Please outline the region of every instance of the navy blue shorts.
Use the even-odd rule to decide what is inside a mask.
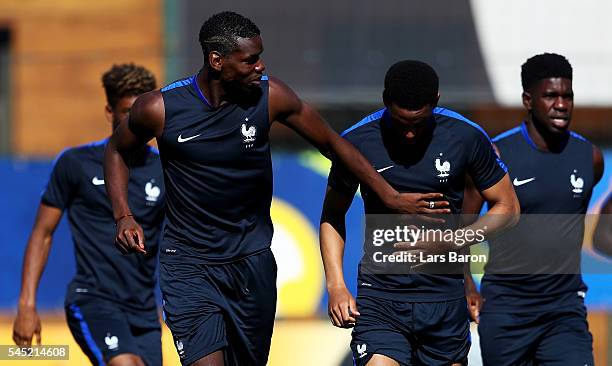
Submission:
[[[575,306],[561,307],[552,311],[516,313],[485,312],[480,314],[480,323],[478,328],[484,365],[498,366],[511,365],[568,365],[593,366],[592,336],[588,329],[586,309],[581,299]]]
[[[218,350],[224,349],[225,365],[265,365],[268,358],[276,308],[276,281],[277,265],[270,249],[231,263],[218,265],[178,263],[160,263],[160,287],[163,295],[165,321],[173,335],[175,346],[183,365],[188,365]]]
[[[359,366],[365,366],[374,354],[380,354],[392,358],[401,365],[442,365],[447,366],[453,363],[461,363],[467,366],[467,358],[471,343],[470,339],[469,324],[467,306],[465,298],[444,302],[415,303],[397,302],[384,299],[358,296],[357,301],[357,308],[361,315],[358,319],[352,334],[351,347],[355,364]]]
[[[128,353],[140,356],[147,366],[162,366],[161,327],[156,309],[144,312],[129,311],[121,308],[114,302],[99,297],[84,295],[77,295],[70,298],[65,307],[66,317],[69,328],[74,338],[93,365],[104,365],[112,358],[119,355]]]

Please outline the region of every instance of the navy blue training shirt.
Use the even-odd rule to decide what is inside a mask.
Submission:
[[[507,165],[520,204],[522,217],[518,225],[490,242],[490,256],[482,283],[482,293],[486,300],[483,311],[493,311],[528,312],[536,310],[546,311],[574,302],[585,295],[586,287],[580,274],[580,261],[584,230],[584,219],[594,186],[593,145],[583,137],[573,132],[569,132],[567,143],[561,151],[556,153],[539,150],[529,136],[526,125],[524,123],[492,139],[500,152],[501,157]]]
[[[154,309],[156,305],[154,289],[156,284],[155,273],[157,259],[159,236],[163,219],[163,209],[165,197],[163,180],[159,155],[154,149],[147,147],[144,154],[132,160],[128,188],[129,206],[136,220],[143,228],[145,235],[147,255],[122,255],[114,245],[116,229],[110,202],[106,193],[103,170],[103,157],[107,139],[96,143],[68,149],[61,153],[56,160],[47,186],[42,196],[42,203],[66,211],[70,228],[74,243],[77,272],[68,287],[66,302],[70,303],[73,296],[80,294],[102,297],[116,303],[122,307],[138,310]]]
[[[270,215],[270,207],[272,196],[272,169],[268,135],[270,124],[268,112],[268,78],[263,76],[259,92],[239,104],[228,103],[216,108],[211,107],[198,86],[194,76],[173,83],[161,90],[165,107],[165,125],[162,136],[158,139],[168,197],[167,204],[167,224],[161,246],[160,261],[165,262],[174,261],[194,263],[227,263],[261,251],[270,247],[273,231]]]
[[[501,180],[505,174],[505,168],[495,153],[487,135],[479,126],[457,113],[444,108],[439,107],[434,110],[434,121],[431,139],[422,156],[398,150],[389,137],[396,133],[390,126],[390,118],[386,109],[380,110],[368,116],[344,132],[342,136],[356,147],[394,188],[400,192],[424,193],[441,192],[450,203],[451,214],[460,214],[463,200],[466,173],[471,176],[477,188],[481,191],[489,188]],[[379,297],[397,301],[415,302],[428,301],[445,301],[464,297],[463,276],[460,270],[451,275],[405,274],[373,274],[364,272],[364,259],[370,249],[364,246],[365,255],[360,264],[358,283],[360,295]],[[327,183],[335,190],[352,197],[357,190],[358,181],[340,165],[333,164]],[[361,190],[366,214],[392,214],[368,187],[362,186]]]

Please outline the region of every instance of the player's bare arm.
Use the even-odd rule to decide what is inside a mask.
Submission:
[[[493,235],[507,228],[515,225],[518,221],[520,213],[520,205],[508,174],[506,174],[501,180],[491,187],[480,192],[481,195],[488,204],[489,209],[485,215],[480,218],[474,223],[465,228],[477,230],[486,227],[484,236]]]
[[[131,213],[127,198],[127,186],[129,178],[129,160],[131,152],[140,147],[154,137],[159,137],[163,130],[165,114],[162,95],[159,91],[153,91],[142,95],[136,100],[131,110],[129,121],[121,124],[115,129],[106,147],[104,159],[104,171],[107,192],[113,208],[113,214],[117,227],[115,243],[123,253],[135,252],[146,253],[143,230],[136,222]]]
[[[505,174],[501,180],[491,187],[479,192],[490,207],[486,214],[481,217],[475,222],[463,229],[481,230],[484,234],[485,238],[497,234],[506,229],[513,226],[518,222],[520,215],[520,205],[508,174]],[[466,243],[467,246],[479,243],[475,241],[470,243]]]
[[[600,212],[601,216],[599,218],[593,237],[593,249],[599,253],[607,256],[612,257],[612,194],[609,194],[604,203]]]
[[[373,190],[381,199],[387,207],[397,212],[408,213],[440,214],[451,212],[446,208],[450,204],[443,199],[442,193],[416,194],[406,193],[400,194],[382,178],[357,149],[338,135],[311,106],[299,99],[295,93],[281,81],[270,77],[270,99],[269,113],[271,121],[278,121],[290,127],[312,144],[325,156],[329,158],[336,157],[362,182]],[[431,208],[429,201],[435,202],[435,207]]]
[[[36,309],[36,295],[42,273],[47,262],[49,252],[51,247],[53,235],[57,226],[60,221],[63,211],[57,208],[41,203],[39,206],[33,229],[27,244],[23,265],[22,274],[22,282],[18,306],[18,313],[13,326],[13,340],[17,345],[24,346],[28,346],[32,344],[32,339],[35,335],[37,344],[41,344],[41,324],[39,316]]]
[[[480,211],[484,202],[488,203],[489,209],[485,215],[479,218],[473,223],[465,227],[465,229],[482,229],[486,226],[485,235],[493,235],[509,227],[513,226],[517,223],[520,216],[520,205],[508,174],[506,174],[501,180],[491,187],[482,191],[478,191],[471,177],[466,177],[466,185],[464,193],[464,200],[462,208],[462,212],[467,215],[477,215]],[[492,146],[499,157],[499,150],[494,144]],[[469,245],[478,243],[474,242]]]
[[[320,226],[320,246],[326,279],[326,285],[329,296],[328,305],[328,313],[333,324],[338,327],[353,327],[359,314],[355,300],[347,288],[344,280],[343,269],[343,260],[346,234],[345,225],[345,216],[352,201],[352,197],[338,192],[328,186],[324,202]]]
[[[464,279],[465,293],[467,302],[468,310],[471,319],[478,324],[479,323],[480,311],[482,307],[484,300],[480,293],[478,292],[469,267],[469,263],[464,266]]]
[[[464,192],[464,199],[462,205],[462,221],[463,225],[470,225],[476,221],[481,210],[483,201],[481,196],[469,175],[466,174],[466,182]],[[470,263],[464,263],[464,286],[468,309],[471,319],[477,323],[479,323],[479,316],[484,300],[479,292],[473,279],[470,267]],[[466,254],[468,254],[470,249],[465,247]]]
[[[480,310],[482,307],[484,300],[478,291],[475,284],[470,270],[469,263],[466,263],[464,267],[465,295],[468,305],[468,309],[471,319],[478,323],[479,321]],[[464,193],[464,199],[462,207],[462,213],[472,220],[471,215],[478,215],[484,202],[483,197],[474,184],[472,179],[468,176],[466,178],[466,185]],[[511,202],[503,202],[501,207],[496,208],[499,210],[506,210],[511,212]],[[516,204],[520,212],[520,206],[517,199]],[[509,182],[508,174],[501,180],[508,179]],[[498,155],[499,155],[498,149],[493,145]],[[478,220],[473,223],[465,223],[474,225]],[[514,217],[518,218],[518,214]],[[515,192],[511,186],[513,192]]]
[[[609,195],[606,199],[602,206],[601,215],[598,221],[593,237],[593,248],[602,255],[612,256],[612,195]],[[604,170],[604,160],[601,151],[597,146],[593,145],[594,180],[595,184],[601,180]]]
[[[604,162],[603,155],[601,151],[597,146],[593,145],[593,153],[594,175],[594,184],[597,184],[601,179],[603,175],[604,169]]]
[[[466,215],[478,215],[480,212],[484,203],[484,201],[480,193],[474,184],[473,181],[469,175],[466,175],[466,183],[464,191],[464,199],[462,207],[462,213]],[[494,143],[492,146],[498,156],[500,156],[500,152],[498,148]],[[465,224],[468,225],[474,222],[470,222]]]

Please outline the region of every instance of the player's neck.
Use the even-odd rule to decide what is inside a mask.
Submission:
[[[243,106],[248,106],[258,102],[263,93],[261,88],[250,88],[237,81],[233,80],[228,81],[219,78],[219,74],[205,67],[196,75],[196,85],[200,98],[209,106],[214,109],[220,108],[227,104],[235,104]]]
[[[226,93],[220,80],[214,76],[214,75],[208,68],[203,68],[198,73],[196,77],[196,86],[201,94],[205,103],[209,104],[209,106],[215,109],[228,102],[225,99]]]
[[[563,134],[554,134],[550,133],[536,123],[534,123],[530,115],[525,122],[528,135],[531,141],[535,146],[539,150],[547,152],[559,152],[563,150],[567,144],[569,133]]]
[[[383,140],[388,148],[391,155],[394,160],[406,163],[416,163],[422,159],[432,141],[433,131],[435,128],[435,123],[433,123],[422,130],[417,138],[411,143],[407,142],[403,135],[402,131],[396,129],[390,125],[386,125],[387,127],[383,128]]]

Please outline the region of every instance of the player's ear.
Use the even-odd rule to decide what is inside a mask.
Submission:
[[[216,71],[219,72],[221,71],[223,64],[223,57],[220,53],[216,51],[213,51],[208,54],[208,61],[211,68]]]
[[[529,111],[533,110],[532,109],[532,98],[531,94],[527,91],[523,91],[522,96],[522,102],[524,107]]]
[[[113,122],[113,112],[111,106],[107,104],[105,107],[105,116],[108,122],[111,123]]]
[[[438,104],[440,98],[440,94],[438,92],[437,95],[433,104],[432,107],[436,107]]]
[[[384,92],[383,93],[382,97],[383,103],[386,108],[389,108],[390,106],[390,104],[388,100],[388,93],[386,89],[382,91]]]

